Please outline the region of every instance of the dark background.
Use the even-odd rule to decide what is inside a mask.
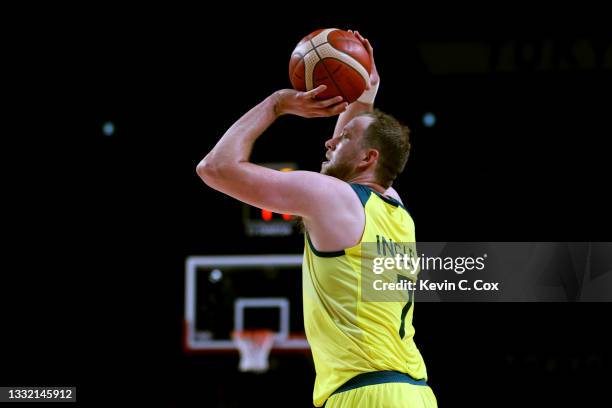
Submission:
[[[77,385],[81,404],[110,401],[119,396],[135,401],[150,400],[155,406],[310,406],[314,374],[309,360],[299,355],[273,357],[274,370],[263,376],[237,374],[237,356],[186,356],[181,349],[184,258],[193,254],[296,253],[302,249],[302,238],[246,238],[243,234],[240,204],[204,186],[195,175],[195,165],[239,116],[274,90],[289,86],[287,69],[290,52],[301,37],[320,27],[356,28],[371,40],[382,80],[377,105],[411,126],[413,148],[407,168],[395,185],[414,218],[421,241],[610,241],[609,158],[611,69],[609,28],[594,15],[567,20],[531,14],[530,10],[508,10],[509,23],[492,11],[484,18],[449,13],[442,19],[435,10],[361,9],[358,13],[325,9],[295,12],[260,5],[249,10],[238,5],[233,12],[144,6],[136,11],[109,6],[93,10],[29,10],[5,16],[17,23],[5,33],[11,71],[8,117],[13,125],[4,141],[6,242],[3,307],[2,385]],[[421,305],[415,317],[416,341],[427,362],[431,385],[441,406],[566,405],[597,406],[609,400],[610,358],[609,303],[468,304],[434,303]],[[253,161],[295,161],[303,169],[318,170],[335,120],[282,117],[256,144]],[[528,57],[512,60],[509,70],[490,56],[482,72],[452,72],[443,62],[466,56],[449,53],[436,66],[424,59],[422,47],[432,43],[452,45],[461,42],[504,45],[511,53],[518,49]],[[542,65],[535,62],[537,44],[576,44],[582,40],[608,47],[607,65],[568,60]],[[420,120],[425,112],[433,112],[439,120],[433,128],[425,128]],[[109,120],[117,126],[114,136],[103,136],[102,125]]]

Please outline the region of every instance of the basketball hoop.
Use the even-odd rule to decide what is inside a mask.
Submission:
[[[268,358],[275,339],[274,332],[267,330],[248,330],[246,331],[239,331],[232,333],[232,337],[240,353],[240,359],[239,370],[243,372],[252,372],[261,373],[267,371],[269,367],[269,363]]]

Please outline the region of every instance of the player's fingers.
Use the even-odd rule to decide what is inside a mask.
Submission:
[[[337,105],[340,105],[335,108],[334,113],[335,114],[339,114],[347,110],[349,105],[348,102],[343,102]]]
[[[363,44],[363,40],[361,36],[358,31],[354,31],[353,34],[355,37],[356,38]]]
[[[372,58],[373,54],[373,48],[371,45],[371,44],[368,39],[365,38],[360,34],[356,31],[356,36],[362,43]]]
[[[322,108],[326,108],[328,107],[336,104],[342,102],[343,98],[342,96],[338,96],[331,98],[317,102],[316,103],[317,107]]]
[[[334,116],[339,114],[343,112],[347,109],[349,103],[343,102],[323,110],[326,116]]]
[[[314,98],[319,94],[327,89],[327,86],[325,85],[321,85],[305,93],[305,97],[310,98]]]

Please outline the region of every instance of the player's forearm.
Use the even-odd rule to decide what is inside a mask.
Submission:
[[[345,111],[339,115],[334,131],[334,137],[338,136],[342,131],[345,125],[351,120],[355,117],[364,112],[373,112],[373,104],[366,104],[358,101],[354,101],[356,102],[351,103]]]
[[[197,172],[204,182],[218,189],[236,180],[242,180],[245,173],[252,169],[252,164],[248,163],[253,145],[257,139],[275,120],[278,116],[286,114],[296,115],[308,118],[332,116],[337,115],[346,110],[348,104],[342,103],[342,96],[335,97],[317,101],[316,96],[325,91],[326,85],[321,85],[308,92],[286,89],[277,91],[248,112],[229,128],[217,144],[211,151],[197,166]]]
[[[228,129],[216,145],[200,163],[197,167],[197,173],[204,179],[205,177],[229,175],[232,169],[244,162],[248,162],[255,142],[268,127],[274,122],[277,117],[275,110],[276,99],[275,95],[271,95],[244,115]]]

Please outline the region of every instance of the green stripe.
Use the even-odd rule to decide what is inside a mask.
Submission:
[[[331,251],[327,252],[323,251],[318,251],[314,246],[311,241],[307,232],[305,234],[310,248],[311,250],[316,256],[326,258],[336,257],[345,255],[345,251],[344,250],[336,251]]]
[[[350,184],[350,185],[356,193],[358,196],[363,206],[364,208],[373,190],[366,186],[358,184]]]
[[[372,188],[364,185],[356,184],[351,184],[351,185],[358,195],[362,203],[365,207],[367,200],[372,192],[384,201],[389,204],[396,207],[401,207],[409,213],[407,209],[402,203],[395,199],[390,197],[385,196]]]
[[[418,380],[413,378],[407,374],[396,371],[377,371],[375,372],[362,373],[352,378],[345,383],[332,393],[333,395],[354,389],[366,386],[387,383],[407,383],[415,385],[427,386],[427,383],[425,379],[420,379]]]

